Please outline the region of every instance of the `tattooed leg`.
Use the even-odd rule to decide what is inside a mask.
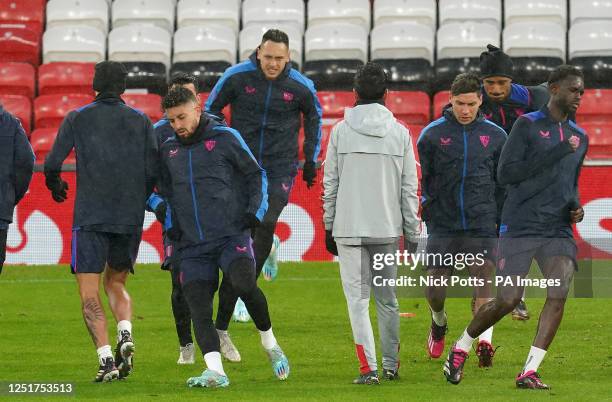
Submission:
[[[79,285],[79,290],[81,298],[83,319],[96,348],[106,345],[108,345],[108,338],[106,318],[99,295],[100,274],[89,274],[85,273],[83,274],[77,274],[77,281]]]

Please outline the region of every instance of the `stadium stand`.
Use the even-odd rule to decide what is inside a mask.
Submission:
[[[31,131],[32,105],[30,98],[22,95],[12,95],[0,94],[0,102],[3,106],[3,108],[16,116],[20,121],[27,135],[29,136]]]
[[[326,0],[308,0],[308,28],[323,24],[351,24],[358,25],[369,32],[371,19],[370,10],[370,5],[368,0],[337,0],[333,2]]]
[[[163,115],[161,108],[161,96],[156,94],[124,93],[122,97],[126,104],[135,109],[137,109],[143,112],[154,122],[155,122],[161,119]]]
[[[35,70],[32,64],[16,62],[0,62],[0,93],[4,94],[19,95],[25,96],[29,98],[33,98],[35,93]]]
[[[23,62],[29,63],[37,67],[40,63],[40,35],[35,32],[28,29],[22,24],[0,24],[0,60],[4,61]]]
[[[87,26],[72,26],[60,25],[48,29],[44,32],[43,39],[43,63],[60,62],[89,62],[96,63],[106,59],[106,37],[104,33],[95,27]]]
[[[506,26],[518,22],[528,22],[534,25],[544,22],[553,22],[565,28],[567,23],[567,4],[566,0],[513,0],[504,2],[504,21]]]
[[[584,70],[587,90],[577,120],[596,132],[595,149],[607,149],[612,117],[607,111],[612,81],[612,2],[595,0],[374,0],[307,0],[119,0],[0,0],[0,93],[7,109],[17,111],[27,131],[44,127],[57,125],[67,109],[50,119],[41,116],[41,105],[47,95],[71,97],[76,94],[90,98],[94,63],[106,59],[122,61],[128,70],[128,103],[144,111],[155,120],[160,117],[157,96],[165,93],[170,73],[186,72],[197,76],[204,98],[228,67],[247,58],[258,45],[262,34],[269,28],[280,28],[289,34],[292,65],[313,80],[321,98],[326,126],[342,117],[344,108],[354,103],[352,88],[354,74],[363,63],[373,59],[386,69],[390,83],[389,107],[416,132],[432,117],[437,117],[448,99],[448,90],[454,77],[461,72],[479,72],[478,56],[488,43],[499,45],[513,58],[517,82],[528,85],[539,85],[557,65],[568,61]],[[594,150],[597,158],[605,154]]]
[[[376,0],[373,5],[374,23],[375,27],[381,24],[398,21],[406,21],[420,23],[429,26],[434,32],[437,25],[437,15],[436,11],[437,5],[435,0]]]
[[[218,25],[230,27],[238,35],[240,24],[240,0],[207,0],[205,3],[200,0],[180,0],[177,5],[177,23],[179,28],[195,25],[200,26],[204,25],[209,26],[214,26]]]
[[[120,1],[114,1],[112,5],[112,23],[113,29],[127,25],[140,24],[152,24],[165,30],[169,33],[174,33],[175,12],[176,8],[173,0],[122,0]]]
[[[501,0],[438,0],[439,12],[439,24],[442,26],[450,23],[471,21],[491,24],[499,30],[501,27],[501,21],[502,11]]]
[[[300,35],[304,32],[305,8],[303,0],[283,0],[282,2],[275,0],[244,0],[242,4],[242,23],[243,29],[252,25],[273,24],[279,24],[285,26],[292,26],[299,31]]]
[[[38,70],[38,95],[63,94],[72,94],[70,93],[94,95],[92,87],[95,63],[55,62],[41,65]]]
[[[39,37],[43,30],[45,9],[45,1],[39,0],[0,0],[0,25],[12,26],[24,28]]]
[[[99,0],[51,0],[47,3],[46,12],[47,29],[58,26],[69,25],[71,26],[80,25],[96,28],[106,35],[109,28],[109,8],[105,1]]]
[[[85,94],[58,94],[53,95],[44,95],[37,97],[34,101],[34,123],[36,128],[58,128],[61,124],[65,116],[71,111],[79,108],[93,101],[93,96]]]

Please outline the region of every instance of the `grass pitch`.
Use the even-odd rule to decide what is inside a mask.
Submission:
[[[137,349],[134,372],[127,380],[101,384],[91,383],[97,369],[97,357],[81,316],[76,283],[66,266],[6,267],[0,279],[0,382],[35,382],[72,382],[76,391],[72,397],[50,396],[0,395],[3,400],[86,400],[180,401],[210,398],[226,401],[237,400],[323,400],[327,401],[396,400],[548,400],[612,400],[612,336],[610,330],[612,299],[569,299],[561,328],[540,369],[544,381],[553,387],[551,391],[515,390],[513,379],[522,366],[534,335],[543,298],[528,298],[532,320],[519,322],[506,318],[495,327],[494,345],[501,346],[495,357],[495,366],[488,370],[478,369],[475,353],[467,360],[464,381],[456,387],[445,382],[442,373],[442,360],[429,360],[425,348],[431,318],[424,298],[400,298],[401,311],[416,313],[416,317],[401,319],[401,380],[396,382],[384,382],[379,386],[358,386],[350,384],[358,371],[346,306],[342,292],[337,265],[332,263],[281,263],[280,276],[271,284],[260,279],[260,284],[267,295],[275,334],[291,362],[291,376],[283,383],[274,377],[253,324],[231,323],[230,330],[233,341],[241,352],[243,361],[237,364],[224,363],[231,382],[230,388],[216,390],[190,389],[185,384],[186,379],[203,371],[203,359],[199,353],[195,366],[177,366],[178,345],[170,307],[170,274],[152,265],[138,266],[128,285],[134,304],[134,337]],[[449,330],[446,348],[462,332],[470,317],[470,299],[448,299]],[[110,331],[114,340],[115,327],[107,307]],[[606,273],[605,262],[593,268],[594,272]]]

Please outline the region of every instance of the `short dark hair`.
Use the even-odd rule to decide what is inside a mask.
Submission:
[[[171,89],[163,99],[162,102],[162,109],[165,110],[182,105],[191,101],[197,103],[195,96],[191,91],[181,86],[176,87]]]
[[[578,68],[574,66],[565,64],[559,66],[552,71],[549,76],[548,81],[548,86],[562,81],[568,77],[572,76],[577,77],[584,79],[584,75],[582,71]]]
[[[198,79],[194,75],[182,72],[172,74],[168,90],[175,86],[181,86],[190,84],[194,85],[196,92],[199,92],[199,83]]]
[[[451,95],[455,96],[463,94],[477,92],[479,95],[481,92],[481,82],[477,74],[470,72],[457,75],[453,81],[451,87]]]
[[[368,62],[357,71],[354,80],[354,88],[359,98],[363,100],[378,100],[383,97],[387,88],[387,74],[382,66],[373,62]]]
[[[268,29],[270,30],[266,31],[262,37],[261,44],[265,43],[266,41],[270,41],[278,43],[284,43],[289,49],[289,39],[288,35],[284,32],[280,30],[276,29]]]

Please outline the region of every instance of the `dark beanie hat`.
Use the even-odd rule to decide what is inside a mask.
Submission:
[[[98,92],[108,92],[120,95],[125,91],[126,85],[127,70],[122,63],[114,61],[103,61],[95,64],[95,72],[93,82],[93,89]]]
[[[503,76],[512,78],[513,74],[513,63],[510,57],[499,48],[493,45],[489,44],[487,46],[488,51],[481,53],[480,58],[480,70],[481,78],[485,78],[493,76]]]

